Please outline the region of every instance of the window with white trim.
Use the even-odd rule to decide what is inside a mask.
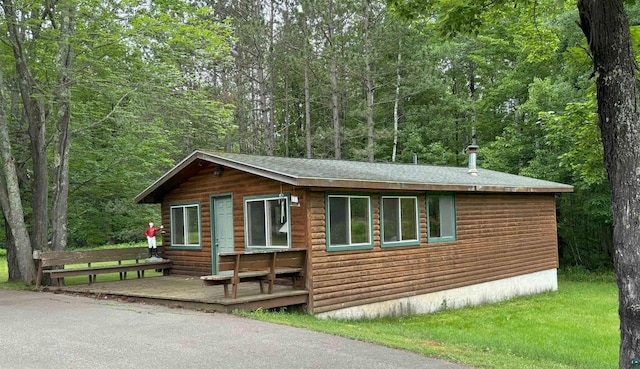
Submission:
[[[245,231],[246,247],[251,248],[257,247],[268,248],[290,248],[289,196],[284,196],[274,195],[276,196],[253,198],[245,199]]]
[[[171,246],[174,247],[197,248],[201,248],[200,237],[200,209],[199,204],[185,204],[183,205],[174,205],[170,207],[171,239]]]
[[[330,250],[341,250],[371,248],[373,247],[372,241],[371,202],[370,196],[360,195],[345,195],[329,194],[327,197],[327,248]]]
[[[455,200],[453,194],[427,194],[427,201],[428,227],[428,242],[435,242],[454,241],[456,238]]]
[[[418,200],[417,196],[381,196],[381,230],[382,246],[419,245],[419,213]]]

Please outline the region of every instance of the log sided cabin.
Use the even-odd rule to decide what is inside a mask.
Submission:
[[[309,312],[321,317],[353,319],[425,313],[447,308],[498,301],[512,297],[557,289],[558,263],[555,194],[573,191],[573,186],[482,169],[405,164],[256,156],[243,154],[206,152],[198,150],[186,158],[136,197],[136,203],[161,203],[162,223],[169,228],[163,239],[167,256],[173,261],[173,274],[197,276],[217,274],[217,257],[220,253],[272,249],[307,249],[305,284],[309,293],[307,307]]]

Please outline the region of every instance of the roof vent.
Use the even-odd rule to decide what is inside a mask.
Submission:
[[[466,151],[469,155],[468,169],[468,173],[474,176],[478,176],[478,172],[476,164],[477,158],[477,152],[479,148],[477,144],[476,130],[474,126],[472,129],[472,144],[468,146]]]

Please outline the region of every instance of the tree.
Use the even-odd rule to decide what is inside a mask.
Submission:
[[[578,0],[578,6],[580,21],[580,26],[586,36],[593,58],[597,94],[599,123],[604,149],[605,164],[610,184],[613,220],[614,260],[618,283],[621,338],[619,361],[619,368],[627,368],[632,361],[640,359],[640,354],[637,350],[640,345],[640,304],[637,299],[640,294],[640,178],[640,152],[637,148],[640,144],[640,107],[638,103],[638,93],[636,69],[629,24],[625,13],[623,0]]]
[[[579,25],[587,39],[594,66],[593,76],[596,83],[599,123],[604,151],[604,159],[610,185],[613,221],[614,263],[618,280],[621,339],[619,358],[619,368],[627,368],[639,359],[640,353],[636,351],[640,343],[640,305],[636,299],[640,294],[640,186],[640,152],[637,148],[640,144],[640,108],[638,101],[637,81],[631,35],[623,0],[579,0],[577,4],[580,20]],[[442,32],[449,35],[460,32],[477,32],[483,23],[489,23],[490,13],[511,2],[507,0],[497,1],[476,0],[466,2],[391,0],[389,4],[406,17],[413,17],[423,14],[435,16]],[[530,6],[536,6],[539,2],[533,2]]]
[[[88,247],[112,243],[140,241],[140,227],[159,216],[159,207],[134,204],[133,197],[180,159],[197,148],[224,149],[233,139],[235,130],[231,122],[233,107],[224,102],[220,74],[229,57],[230,27],[217,19],[212,11],[186,2],[164,2],[155,2],[153,6],[112,8],[105,3],[92,9],[92,18],[82,17],[84,28],[83,45],[94,52],[79,53],[76,62],[79,73],[74,93],[73,144],[70,164],[69,243],[75,247]]]
[[[214,19],[211,10],[187,1],[159,2],[73,0],[24,2],[4,0],[0,3],[2,33],[0,55],[0,152],[3,164],[0,174],[0,201],[4,222],[10,279],[31,283],[35,278],[32,250],[48,248],[63,250],[68,244],[67,217],[81,222],[92,209],[96,217],[92,219],[102,233],[124,213],[134,206],[132,197],[147,180],[147,175],[169,167],[174,159],[186,153],[174,150],[173,142],[181,142],[180,149],[190,152],[195,147],[222,147],[229,142],[231,108],[218,100],[215,68],[226,60],[229,51],[230,31],[228,26]],[[71,151],[72,134],[78,137],[77,146]],[[132,137],[144,137],[149,140],[139,145]],[[77,209],[77,204],[87,205],[84,209]],[[85,198],[77,199],[78,194],[87,194]]]
[[[3,137],[4,179],[2,193],[5,199],[2,203],[6,221],[12,237],[7,253],[15,253],[15,265],[9,265],[11,279],[19,279],[28,284],[35,280],[35,269],[31,257],[32,249],[42,249],[46,247],[48,239],[49,178],[46,128],[50,114],[56,121],[53,205],[54,212],[61,217],[54,220],[53,249],[62,249],[66,243],[66,212],[68,181],[68,166],[70,103],[71,82],[69,72],[73,59],[73,49],[70,39],[74,25],[74,3],[69,1],[36,3],[27,5],[9,0],[3,0],[2,5],[6,29],[4,42],[9,46],[13,56],[15,89],[19,94],[23,114],[20,118],[28,127],[30,147],[29,154],[32,165],[31,234],[28,241],[23,237],[26,227],[23,207],[16,204],[23,201],[21,194],[16,190],[14,181],[17,177],[11,145],[8,137]],[[52,69],[56,78],[50,79],[47,73],[38,68],[42,65]],[[54,55],[39,54],[48,47],[57,51]],[[3,114],[3,125],[5,129],[7,116]],[[3,98],[0,104],[7,104]]]

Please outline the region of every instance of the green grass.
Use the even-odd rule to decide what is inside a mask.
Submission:
[[[5,283],[7,282],[8,278],[8,268],[6,260],[6,250],[4,249],[0,249],[0,284]]]
[[[355,321],[321,320],[308,315],[290,313],[261,311],[242,314],[257,319],[306,328],[411,351],[426,355],[468,364],[478,368],[522,369],[527,368],[551,368],[556,369],[578,368],[607,369],[617,366],[619,339],[619,323],[617,313],[617,292],[615,283],[609,280],[576,281],[562,275],[558,292],[514,299],[503,303],[410,317]]]

